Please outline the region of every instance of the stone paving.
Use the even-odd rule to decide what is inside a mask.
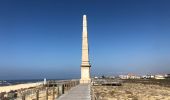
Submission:
[[[75,87],[74,87],[66,93],[62,95],[58,98],[56,99],[59,100],[91,100],[90,91],[90,85],[88,84],[81,84],[79,85]]]

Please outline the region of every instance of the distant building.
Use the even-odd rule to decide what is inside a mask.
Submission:
[[[98,77],[96,76],[93,78],[98,79]]]
[[[150,74],[146,75],[143,75],[142,78],[147,79],[154,79],[156,77],[153,75],[148,75]]]
[[[155,79],[165,79],[165,76],[163,75],[155,75]]]
[[[138,76],[134,74],[130,74],[126,75],[119,75],[119,78],[124,79],[140,79],[140,76]]]
[[[156,77],[153,75],[150,76],[152,79]]]
[[[114,76],[109,76],[108,78],[114,79],[116,77]]]
[[[127,79],[130,78],[126,75],[119,75],[119,78],[122,79]]]
[[[170,74],[166,74],[165,77],[166,78],[170,78]]]

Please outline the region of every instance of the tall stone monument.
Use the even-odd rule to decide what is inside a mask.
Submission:
[[[90,75],[90,68],[91,66],[89,62],[89,55],[88,40],[87,25],[87,20],[86,15],[83,15],[83,24],[82,39],[82,56],[81,71],[81,76],[80,83],[90,83],[91,82]]]

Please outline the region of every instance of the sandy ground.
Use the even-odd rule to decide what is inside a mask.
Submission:
[[[99,98],[96,100],[170,100],[170,87],[165,87],[157,85],[153,85],[145,84],[146,85],[139,83],[125,83],[121,86],[93,86],[94,92],[97,98]]]
[[[0,86],[0,93],[3,92],[8,92],[12,90],[16,90],[26,88],[34,87],[39,85],[43,83],[41,82],[37,82],[39,83],[34,83],[20,84],[16,85],[4,86]]]
[[[32,89],[26,90],[27,92],[26,93],[25,100],[36,100],[36,92]],[[55,99],[57,97],[58,91],[57,93],[58,88],[55,88],[54,92],[53,92],[53,88],[49,88],[51,89],[48,89],[48,100],[54,100],[53,97],[53,93],[55,94],[54,97]],[[39,99],[40,100],[46,100],[46,95],[47,97],[46,93],[46,89],[41,89],[43,90],[39,90],[39,97],[38,95]],[[18,95],[16,99],[14,100],[22,100],[22,96],[19,92]]]
[[[26,96],[25,100],[36,100],[36,94],[34,92],[33,94],[27,95]],[[39,94],[39,100],[46,100],[46,91],[41,91]],[[48,100],[53,100],[53,97],[52,92],[49,92],[48,96]],[[16,100],[23,100],[21,99],[23,98],[20,97],[16,98]],[[57,96],[58,95],[55,95],[55,99]]]

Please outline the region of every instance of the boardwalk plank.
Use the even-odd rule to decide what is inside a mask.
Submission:
[[[57,99],[58,100],[91,100],[90,91],[90,85],[88,84],[81,84],[77,86],[68,91],[66,94],[64,94]]]

